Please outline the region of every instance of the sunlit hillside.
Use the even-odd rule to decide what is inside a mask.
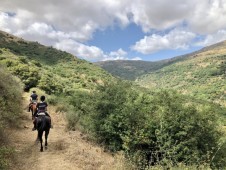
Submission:
[[[193,96],[198,99],[214,101],[214,102],[219,103],[225,106],[226,93],[225,88],[226,90],[226,41],[207,47],[197,53],[192,54],[187,56],[185,60],[179,61],[175,63],[145,75],[137,79],[136,82],[140,85],[148,88],[172,89],[178,90],[179,92]]]
[[[76,90],[89,90],[95,88],[95,85],[102,84],[111,80],[112,76],[102,69],[100,67],[96,66],[89,62],[80,59],[66,52],[54,49],[55,48],[44,46],[36,42],[29,42],[4,32],[0,32],[0,63],[7,66],[8,69],[15,75],[22,79],[23,83],[30,88],[34,87],[38,87],[44,90],[48,93],[70,93]]]

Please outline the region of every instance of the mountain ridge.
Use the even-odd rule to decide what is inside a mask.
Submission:
[[[141,76],[160,69],[164,67],[180,61],[186,60],[192,57],[197,57],[198,54],[204,52],[214,49],[221,49],[225,47],[226,47],[226,41],[223,41],[218,43],[204,47],[202,49],[195,51],[194,52],[178,56],[173,57],[173,58],[161,60],[159,61],[150,61],[130,60],[110,60],[97,62],[93,63],[101,67],[113,75],[124,79],[130,80],[134,80],[139,77]]]

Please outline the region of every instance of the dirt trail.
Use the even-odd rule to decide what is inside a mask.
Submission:
[[[35,141],[38,133],[31,130],[33,126],[31,118],[31,113],[24,110],[22,117],[22,123],[18,129],[11,129],[9,134],[10,140],[15,147],[17,152],[16,161],[11,168],[13,170],[98,170],[119,169],[118,162],[113,156],[108,153],[103,151],[103,149],[99,147],[94,145],[86,140],[82,134],[78,131],[67,131],[65,127],[66,127],[66,122],[63,114],[55,112],[53,107],[50,106],[48,110],[52,118],[54,127],[50,131],[48,139],[48,149],[43,152],[40,152],[40,144]],[[28,94],[24,94],[24,109],[27,104]]]

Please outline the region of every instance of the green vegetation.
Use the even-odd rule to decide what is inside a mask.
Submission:
[[[184,60],[184,58],[180,57],[177,58],[153,62],[143,61],[133,61],[125,60],[107,61],[93,63],[97,65],[98,65],[113,75],[121,78],[127,80],[134,80],[139,77],[162,68],[166,66],[179,61]]]
[[[216,48],[207,48],[210,50],[198,53],[194,56],[190,56],[185,60],[178,62],[162,68],[149,74],[143,76],[139,78],[136,82],[140,85],[149,88],[173,89],[183,94],[187,94],[197,99],[201,100],[212,101],[221,105],[226,106],[225,100],[226,98],[225,88],[226,80],[225,72],[226,70],[226,56],[225,43],[221,43],[221,46],[213,46]]]
[[[141,169],[146,168],[151,165],[172,166],[176,166],[180,163],[189,166],[200,166],[207,165],[213,168],[220,168],[226,166],[225,160],[226,156],[223,150],[226,144],[222,137],[221,124],[218,118],[226,111],[225,109],[210,103],[195,103],[187,97],[180,95],[173,91],[150,92],[146,91],[142,92],[134,88],[131,84],[120,81],[116,83],[109,83],[108,85],[99,87],[96,92],[73,96],[69,99],[68,103],[76,110],[76,114],[68,114],[69,126],[73,129],[77,124],[94,138],[93,139],[102,144],[113,152],[123,150],[126,154],[128,159],[135,163]]]
[[[4,129],[9,126],[12,127],[17,125],[18,121],[17,121],[20,115],[22,109],[21,106],[21,97],[22,99],[21,92],[21,88],[19,80],[14,77],[10,74],[7,71],[1,64],[0,67],[0,117],[0,169],[4,169],[8,167],[10,162],[11,154],[13,153],[13,149],[9,146],[7,144],[8,142],[7,135]]]
[[[124,79],[127,80],[134,80],[138,77],[142,75],[146,74],[152,71],[162,68],[167,62],[166,63],[161,61],[162,62],[154,62],[136,61],[118,60],[114,61],[106,61],[93,63],[97,65],[98,65],[113,75]]]
[[[79,59],[65,52],[59,51],[53,48],[43,46],[37,43],[27,42],[5,33],[0,33],[0,64],[5,66],[0,72],[1,81],[0,84],[0,105],[0,134],[5,140],[3,128],[15,121],[19,114],[21,93],[18,81],[14,76],[18,77],[24,85],[30,88],[35,87],[41,93],[47,93],[49,104],[56,105],[58,111],[67,112],[68,128],[72,130],[79,129],[88,134],[89,138],[95,141],[112,152],[123,151],[127,158],[140,169],[150,168],[154,166],[168,168],[189,167],[221,169],[226,167],[226,156],[224,150],[226,149],[225,134],[222,129],[225,119],[226,109],[217,103],[222,103],[222,97],[216,97],[222,93],[225,86],[217,80],[224,82],[225,74],[225,69],[224,54],[218,55],[208,54],[208,58],[203,54],[200,56],[191,56],[185,59],[179,58],[169,62],[164,67],[159,65],[152,69],[156,71],[152,74],[145,77],[149,79],[143,79],[139,81],[142,85],[149,87],[160,87],[167,90],[152,89],[151,91],[134,85],[130,82],[116,79],[102,69],[88,62]],[[5,143],[1,141],[0,150],[0,165],[6,168],[8,155],[11,153],[11,148],[6,147]],[[18,104],[11,108],[11,100]],[[176,92],[178,91],[190,95],[183,95]]]

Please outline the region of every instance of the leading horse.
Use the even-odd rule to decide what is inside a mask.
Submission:
[[[32,115],[32,119],[33,121],[35,117],[35,113],[37,112],[37,103],[35,102],[34,101],[31,105],[31,111]]]
[[[45,147],[47,150],[47,144],[48,146],[47,140],[51,125],[51,118],[45,115],[41,115],[37,117],[37,124],[38,138],[41,144],[41,146],[40,151],[43,152],[43,140],[42,138],[44,130],[45,132]]]

